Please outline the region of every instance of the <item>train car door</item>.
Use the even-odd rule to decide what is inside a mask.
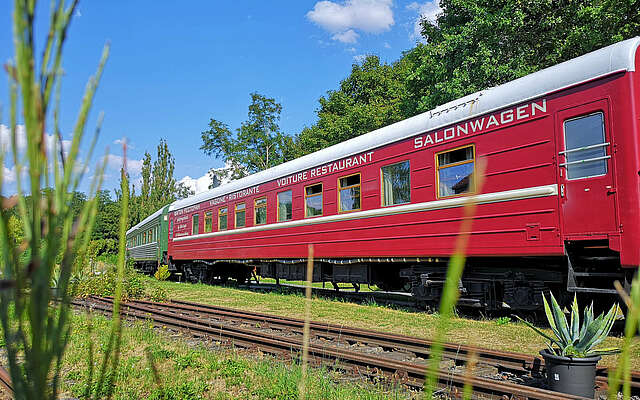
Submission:
[[[608,117],[608,101],[603,100],[560,111],[557,115],[557,130],[560,134],[558,139],[561,206],[563,217],[563,230],[565,236],[588,236],[608,233],[616,231],[618,226],[616,211],[616,192],[613,176],[614,163],[611,157],[613,148],[610,121]]]

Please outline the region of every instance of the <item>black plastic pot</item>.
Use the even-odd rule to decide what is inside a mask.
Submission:
[[[602,356],[597,356],[585,358],[574,358],[557,356],[545,350],[539,352],[545,360],[545,364],[549,389],[563,393],[576,395],[590,398],[594,398],[595,386],[596,365]]]

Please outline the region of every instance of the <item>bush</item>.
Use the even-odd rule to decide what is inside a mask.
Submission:
[[[168,265],[160,265],[154,275],[157,280],[163,281],[169,278],[171,274],[168,269]]]
[[[71,287],[71,296],[84,297],[92,295],[101,296],[115,296],[116,285],[117,281],[117,271],[115,267],[111,267],[103,272],[80,277]],[[145,284],[142,276],[130,268],[126,268],[123,279],[122,298],[124,299],[143,298],[145,293]]]

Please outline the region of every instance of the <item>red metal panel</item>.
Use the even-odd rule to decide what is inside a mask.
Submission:
[[[355,172],[361,172],[362,211],[381,208],[380,167],[408,159],[411,166],[411,204],[437,201],[434,157],[437,152],[469,144],[475,145],[477,156],[487,160],[486,182],[482,193],[494,193],[558,183],[557,133],[555,120],[557,111],[598,99],[610,98],[611,131],[617,145],[614,183],[621,199],[620,222],[624,226],[622,237],[615,227],[611,231],[611,245],[622,248],[623,263],[640,262],[639,241],[639,197],[638,126],[640,84],[634,72],[612,76],[553,94],[545,99],[537,99],[539,108],[535,111],[529,102],[435,131],[350,157],[350,165],[344,160],[326,165],[331,172],[324,173],[321,168],[301,172],[294,179],[263,182],[251,194],[230,200],[207,201],[196,211],[214,210],[214,232],[218,224],[218,211],[221,206],[228,207],[229,229],[233,228],[234,206],[239,200],[247,204],[247,227],[253,226],[253,200],[267,196],[267,225],[277,224],[277,192],[292,190],[294,202],[293,213],[294,220],[304,219],[304,186],[319,182],[323,183],[323,216],[336,215],[338,211],[337,179]],[[366,218],[220,235],[169,242],[169,254],[175,259],[306,258],[307,244],[314,243],[316,256],[324,258],[355,257],[435,257],[452,255],[462,216],[462,208],[458,207]],[[559,195],[479,204],[470,237],[468,256],[564,255],[561,209]],[[591,218],[584,218],[585,229],[578,226],[575,232],[588,231]],[[191,221],[188,217],[184,231],[189,232]],[[172,211],[170,219],[182,218]],[[593,211],[594,218],[605,217]],[[482,122],[482,129],[472,130]]]

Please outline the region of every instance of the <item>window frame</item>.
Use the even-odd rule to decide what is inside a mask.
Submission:
[[[438,152],[435,153],[435,164],[436,184],[435,188],[436,194],[436,198],[439,199],[459,197],[471,195],[476,193],[476,186],[475,179],[470,179],[469,185],[470,189],[466,192],[457,194],[442,196],[440,194],[440,177],[439,170],[466,164],[473,163],[473,168],[472,175],[476,174],[476,160],[477,156],[475,143],[471,144],[463,145]],[[449,164],[442,168],[439,166],[439,155],[463,149],[470,147],[473,149],[473,158],[471,159]]]
[[[218,231],[224,231],[229,230],[228,217],[228,206],[223,206],[225,207],[220,207],[218,210]],[[220,218],[223,214],[227,219],[226,223],[226,227],[223,229],[220,228]],[[224,214],[223,212],[224,209]]]
[[[267,224],[268,214],[268,205],[267,196],[264,196],[254,199],[254,225],[263,225]],[[257,212],[258,208],[264,208],[265,210],[265,221],[261,223],[257,223],[257,217],[258,213]],[[257,206],[257,202],[261,200],[264,200],[264,205]]]
[[[192,214],[192,231],[191,235],[198,235],[200,231],[199,217],[199,213],[196,213]],[[194,231],[194,222],[197,218],[197,228],[195,234]]]
[[[604,176],[608,174],[610,170],[609,161],[607,160],[611,159],[611,154],[607,154],[607,150],[611,144],[611,140],[607,141],[607,137],[605,113],[603,110],[598,110],[589,113],[568,118],[562,121],[563,141],[563,146],[564,150],[559,153],[564,157],[565,161],[564,163],[560,163],[559,166],[565,169],[565,179],[568,181],[575,181],[583,179],[587,179]],[[594,146],[603,147],[605,155],[601,157],[604,162],[605,170],[603,174],[591,175],[574,178],[569,178],[569,168],[567,153],[581,149],[583,148],[567,149],[566,123],[576,120],[589,117],[598,114],[602,115],[602,125],[603,143]],[[582,147],[588,147],[587,145]]]
[[[412,194],[411,185],[411,162],[408,158],[403,160],[384,165],[380,167],[380,208],[392,207],[402,205],[411,204],[412,200],[411,192]],[[409,177],[409,201],[407,202],[394,204],[384,205],[384,177],[383,168],[399,164],[405,163],[406,161],[409,165],[408,175]]]
[[[234,229],[247,227],[246,226],[246,203],[244,202],[239,202],[234,205]],[[245,216],[244,219],[244,223],[242,226],[238,226],[237,222],[238,222],[237,218],[239,212],[244,212]],[[239,211],[237,207],[241,205],[245,206]]]
[[[204,233],[208,233],[213,232],[213,210],[208,210],[204,212]],[[207,228],[207,220],[209,220],[210,221],[210,225],[208,231]]]
[[[324,215],[324,205],[325,204],[321,203],[321,214],[317,215],[307,215],[307,198],[312,197],[323,196],[324,194],[324,186],[322,182],[319,182],[311,184],[304,186],[304,218],[310,218],[319,217]],[[314,194],[310,195],[307,195],[307,188],[315,186],[317,186],[319,185],[321,189],[319,193]],[[323,200],[324,202],[324,197]]]
[[[344,213],[360,211],[362,210],[362,172],[357,172],[348,175],[342,176],[337,178],[337,187],[338,213]],[[342,210],[341,193],[342,190],[352,188],[357,186],[361,189],[359,191],[360,203],[360,207],[356,209],[348,210]],[[354,185],[342,187],[340,182],[342,178],[343,179],[351,177],[357,175],[360,177],[358,185]]]
[[[277,210],[276,219],[277,222],[285,222],[293,220],[293,189],[287,189],[276,193]],[[279,210],[280,208],[279,195],[286,192],[290,192],[291,194],[291,218],[283,220],[279,219],[280,215]]]

